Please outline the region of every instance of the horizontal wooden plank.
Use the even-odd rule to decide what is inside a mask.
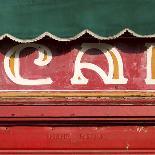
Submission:
[[[67,105],[61,106],[22,106],[18,105],[20,106],[0,106],[0,117],[1,121],[3,118],[11,119],[12,118],[28,118],[26,119],[38,117],[44,119],[44,118],[48,118],[49,119],[53,117],[58,119],[58,117],[65,118],[65,117],[76,118],[76,116],[79,120],[79,117],[91,118],[95,117],[94,119],[96,119],[96,117],[105,117],[105,118],[114,117],[140,117],[154,117],[155,115],[155,106],[108,106],[82,106],[71,106]]]
[[[155,126],[149,126],[146,127],[142,126],[119,126],[85,127],[56,127],[50,126],[40,127],[16,126],[11,127],[0,127],[0,150],[8,150],[12,149],[27,150],[88,150],[135,150],[147,150],[145,149],[151,150],[155,148]]]
[[[101,41],[100,43],[96,40],[90,42],[90,38],[85,38],[73,42],[67,43],[57,42],[50,39],[43,39],[38,42],[34,43],[17,44],[7,39],[0,42],[1,43],[0,52],[0,74],[1,76],[0,91],[23,91],[25,90],[30,91],[39,90],[63,92],[66,91],[98,91],[96,90],[103,91],[127,90],[125,91],[133,90],[137,91],[144,90],[155,90],[154,73],[154,43],[147,46],[150,39],[138,41],[132,40],[115,40],[105,43],[105,41]],[[152,62],[152,65],[149,63]]]
[[[21,150],[17,149],[19,150],[0,150],[0,154],[10,155],[11,154],[15,155],[13,154],[28,155],[26,154],[31,155],[56,155],[60,154],[65,155],[78,155],[76,154],[83,155],[102,155],[100,154],[107,155],[114,155],[118,154],[125,155],[153,155],[155,154],[155,150]]]
[[[141,95],[141,92],[133,92],[133,94],[129,92],[121,93],[121,92],[105,94],[106,93],[93,93],[95,94],[89,93],[69,93],[61,93],[41,92],[2,92],[0,94],[0,105],[154,105],[155,103],[155,93],[147,92],[149,93],[143,92]]]

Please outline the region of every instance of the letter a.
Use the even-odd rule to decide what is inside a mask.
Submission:
[[[83,68],[92,70],[96,72],[101,77],[105,84],[126,84],[128,80],[129,79],[124,78],[123,71],[123,64],[121,56],[117,50],[116,48],[112,48],[110,45],[101,43],[100,44],[92,43],[84,43],[86,44],[82,44],[82,48],[79,52],[76,58],[74,70],[74,74],[71,80],[71,84],[86,84],[88,83],[88,79],[84,77],[81,71]],[[109,70],[108,76],[102,69],[96,65],[91,63],[87,63],[85,62],[81,63],[81,60],[84,54],[87,50],[91,49],[93,48],[98,49],[103,52],[108,62]]]

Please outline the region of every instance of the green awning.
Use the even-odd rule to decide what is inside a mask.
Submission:
[[[51,37],[56,37],[55,39],[65,38],[66,40],[70,38],[70,36],[72,40],[74,36],[78,37],[86,32],[90,33],[96,37],[104,38],[114,36],[116,37],[123,33],[125,28],[132,30],[134,35],[150,35],[155,34],[155,0],[0,0],[0,35],[5,35],[1,39],[5,36],[6,33],[17,38],[24,39],[33,39],[39,36],[43,38],[45,34]],[[116,36],[114,35],[119,34]]]

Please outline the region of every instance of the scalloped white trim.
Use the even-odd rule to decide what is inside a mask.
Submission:
[[[79,38],[85,34],[87,33],[93,37],[100,40],[108,40],[115,39],[119,37],[125,33],[125,32],[129,32],[131,34],[136,37],[145,38],[150,38],[155,37],[155,34],[147,35],[142,35],[138,34],[135,32],[127,28],[125,28],[125,29],[121,31],[115,35],[107,37],[103,37],[87,29],[84,30],[78,34],[73,37],[67,38],[61,38],[54,35],[48,32],[45,32],[37,37],[33,39],[20,39],[11,35],[6,33],[6,34],[0,36],[0,40],[1,40],[7,37],[10,38],[10,39],[20,43],[29,43],[37,41],[45,37],[46,36],[47,36],[55,40],[60,41],[70,41],[75,40]]]

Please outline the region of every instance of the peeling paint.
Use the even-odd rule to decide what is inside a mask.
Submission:
[[[126,146],[126,150],[128,150],[130,145],[128,143]]]
[[[137,132],[145,132],[146,134],[147,130],[146,128],[142,126],[143,127],[137,127]]]

